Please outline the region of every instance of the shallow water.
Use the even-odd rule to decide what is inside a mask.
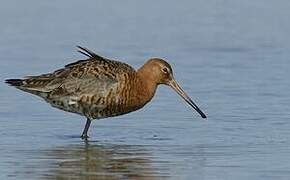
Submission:
[[[205,1],[145,1],[141,2],[133,1],[114,2],[110,1],[87,2],[75,1],[18,1],[14,0],[1,3],[0,12],[0,60],[1,82],[8,78],[14,78],[51,71],[71,62],[84,57],[75,51],[75,45],[83,45],[107,57],[119,59],[137,68],[149,57],[164,57],[172,64],[176,78],[185,90],[208,116],[208,120],[203,120],[194,112],[169,88],[161,86],[153,100],[140,111],[114,118],[93,122],[90,132],[90,141],[86,143],[78,138],[85,123],[85,118],[54,109],[38,98],[0,83],[0,96],[0,179],[210,179],[262,179],[289,179],[290,173],[290,100],[289,72],[290,62],[290,25],[288,21],[290,4],[288,1]]]

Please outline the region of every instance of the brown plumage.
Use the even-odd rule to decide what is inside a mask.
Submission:
[[[178,85],[174,79],[171,66],[164,60],[157,58],[149,59],[141,68],[136,71],[130,66],[124,63],[104,58],[83,47],[78,46],[80,52],[90,58],[75,62],[67,65],[63,68],[50,73],[37,76],[29,76],[24,79],[9,79],[5,82],[19,89],[36,95],[41,97],[52,106],[62,110],[79,114],[87,117],[87,122],[81,137],[88,138],[87,134],[90,124],[93,119],[98,119],[115,116],[131,112],[141,108],[152,99],[158,85],[163,84],[169,85],[204,118],[206,118],[205,114],[199,109]]]

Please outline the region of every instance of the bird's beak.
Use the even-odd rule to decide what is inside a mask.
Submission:
[[[200,114],[202,118],[206,118],[206,116],[198,107],[191,99],[182,89],[177,83],[174,79],[172,79],[166,84],[168,85],[180,95],[188,104]]]

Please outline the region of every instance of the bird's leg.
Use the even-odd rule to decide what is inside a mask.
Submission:
[[[83,139],[87,139],[89,136],[87,134],[88,131],[91,123],[91,121],[88,117],[86,123],[86,124],[82,134],[81,137]]]

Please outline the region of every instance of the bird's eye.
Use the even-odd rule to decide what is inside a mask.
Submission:
[[[167,68],[163,68],[162,70],[164,73],[168,73],[168,69]]]

